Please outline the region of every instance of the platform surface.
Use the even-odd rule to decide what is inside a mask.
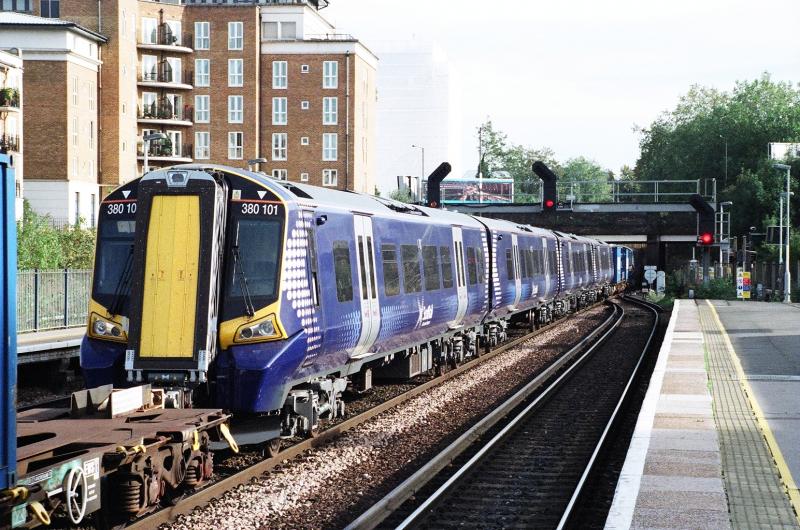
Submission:
[[[737,303],[681,300],[676,303],[618,483],[605,528],[800,528],[789,494],[796,488],[788,462],[800,461],[800,417],[800,308],[766,303],[743,302]],[[786,459],[782,455],[779,445],[786,446]]]
[[[19,334],[17,336],[17,351],[20,356],[28,355],[51,350],[62,350],[79,347],[83,337],[86,332],[86,326],[76,327]]]

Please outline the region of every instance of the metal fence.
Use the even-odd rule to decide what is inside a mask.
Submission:
[[[87,318],[91,284],[91,270],[35,270],[17,271],[17,324],[19,333],[62,328],[85,325]]]

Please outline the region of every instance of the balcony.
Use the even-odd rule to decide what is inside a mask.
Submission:
[[[314,8],[318,10],[322,9],[328,6],[328,0],[263,0],[262,3],[269,5],[307,5]],[[197,3],[195,0],[189,3]]]
[[[13,135],[8,135],[4,134],[0,136],[0,153],[6,154],[10,152],[19,152],[20,140],[19,136]]]
[[[159,124],[183,126],[189,126],[193,125],[193,118],[194,110],[192,106],[186,105],[179,105],[174,106],[168,101],[158,103],[154,103],[147,105],[142,109],[137,109],[137,119],[140,124]]]
[[[352,35],[344,33],[326,33],[322,34],[306,34],[303,38],[303,40],[312,41],[338,41],[353,42],[358,40]]]
[[[176,33],[166,24],[161,24],[154,30],[151,33],[145,41],[137,42],[137,48],[147,50],[160,51],[170,53],[193,53],[193,49],[190,47],[192,42],[192,35],[186,32]]]
[[[140,74],[138,81],[138,85],[143,87],[158,88],[181,89],[191,90],[193,87],[193,71],[186,71],[181,75],[175,75],[170,69],[161,69],[161,71],[153,71]]]
[[[191,162],[193,158],[193,144],[183,144],[176,146],[167,141],[162,142],[154,142],[150,144],[148,152],[148,163],[162,162],[173,163],[182,163]],[[137,153],[138,160],[144,160],[144,150],[141,146]]]
[[[19,112],[20,101],[19,92],[17,89],[8,87],[0,89],[0,113],[15,112]]]

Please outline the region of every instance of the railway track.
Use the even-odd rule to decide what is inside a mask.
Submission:
[[[613,429],[658,327],[658,310],[646,303],[628,299],[616,305],[612,324],[588,347],[579,345],[561,359],[559,376],[553,378],[544,373],[508,400],[351,523],[348,528],[396,527],[400,528],[497,527],[551,528],[582,527],[586,523],[573,520],[573,509],[579,505],[584,486],[605,444],[613,438]]]
[[[213,499],[270,471],[285,462],[293,459],[312,449],[328,444],[345,432],[351,430],[385,412],[404,403],[425,392],[452,379],[482,363],[494,358],[557,326],[571,321],[579,317],[581,313],[569,316],[551,325],[523,335],[495,348],[490,352],[468,362],[444,374],[400,394],[358,415],[331,426],[321,432],[318,436],[287,447],[274,457],[261,461],[227,477],[222,478],[199,491],[180,500],[173,506],[162,509],[147,517],[130,524],[129,528],[140,529],[153,528],[173,521],[181,515],[188,514],[198,507],[204,506]],[[595,329],[579,343],[585,347],[602,329]],[[558,368],[546,369],[548,374],[554,373]],[[604,328],[610,324],[609,318],[600,328]]]

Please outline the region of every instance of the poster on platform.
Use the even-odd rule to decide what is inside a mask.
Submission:
[[[742,285],[743,293],[743,297],[746,301],[751,298],[751,272],[743,272],[743,287]]]
[[[743,288],[744,282],[743,270],[741,267],[737,267],[736,272],[736,285],[737,299],[744,299],[744,292]]]

